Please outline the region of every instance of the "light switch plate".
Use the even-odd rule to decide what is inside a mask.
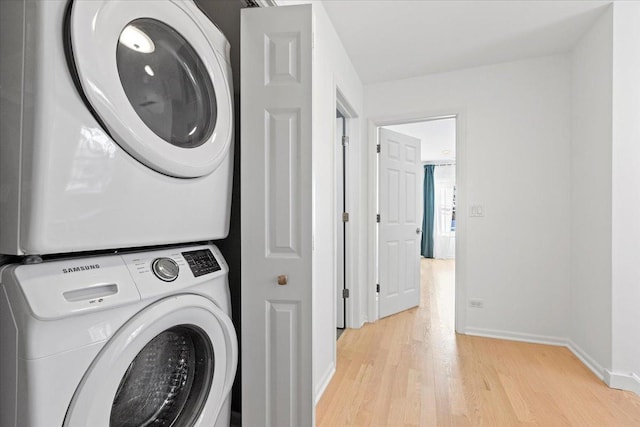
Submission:
[[[483,217],[484,215],[484,209],[483,205],[480,204],[470,205],[470,212],[469,216],[472,217]]]

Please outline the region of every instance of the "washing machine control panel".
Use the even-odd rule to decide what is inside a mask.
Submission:
[[[188,264],[195,278],[196,277],[222,270],[220,266],[210,249],[201,249],[187,252],[182,252],[182,255]]]
[[[179,267],[177,263],[172,258],[164,257],[156,258],[152,263],[151,268],[156,277],[166,282],[171,282],[177,279],[179,272]]]

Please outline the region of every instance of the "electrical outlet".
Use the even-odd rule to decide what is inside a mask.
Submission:
[[[470,299],[469,302],[469,307],[472,308],[476,308],[480,309],[484,308],[484,304],[483,300],[477,299]]]

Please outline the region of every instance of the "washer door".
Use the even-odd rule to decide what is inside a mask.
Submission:
[[[161,1],[125,1],[94,0],[73,2],[68,23],[72,55],[80,85],[90,105],[104,126],[119,145],[140,162],[161,173],[177,177],[192,178],[211,174],[228,153],[232,137],[232,101],[226,60],[214,47],[207,34],[223,36],[213,24],[205,28],[207,21],[195,19],[194,14],[201,12],[187,2]]]
[[[171,427],[214,426],[223,403],[229,394],[237,367],[237,344],[235,332],[230,318],[208,299],[194,295],[177,295],[158,301],[136,315],[120,329],[101,351],[84,376],[74,395],[66,416],[64,427],[141,427],[146,426]]]

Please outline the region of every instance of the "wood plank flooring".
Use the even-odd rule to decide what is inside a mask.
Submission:
[[[640,426],[640,397],[632,393],[610,389],[596,377],[567,348],[475,337],[455,334],[453,328],[453,306],[454,262],[423,259],[421,263],[422,297],[420,306],[357,329],[347,329],[338,341],[337,371],[317,407],[317,425],[322,426],[545,426]]]

